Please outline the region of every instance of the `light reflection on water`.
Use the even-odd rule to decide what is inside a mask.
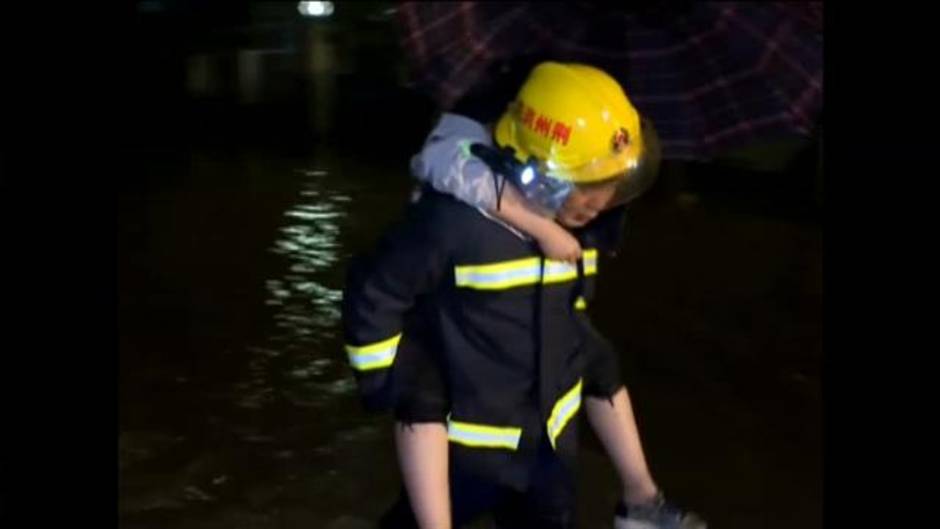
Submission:
[[[328,172],[321,170],[296,171],[302,182],[297,201],[283,213],[284,221],[268,251],[283,258],[282,274],[264,281],[268,296],[264,303],[273,309],[273,332],[267,337],[264,345],[250,348],[249,379],[238,386],[238,403],[240,407],[257,409],[281,399],[298,406],[318,406],[326,403],[331,396],[350,394],[354,388],[351,378],[342,359],[338,329],[340,318],[341,287],[336,271],[340,268],[342,227],[351,198],[341,190],[331,187]]]

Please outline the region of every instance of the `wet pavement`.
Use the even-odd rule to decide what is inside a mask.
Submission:
[[[172,161],[153,160],[138,169],[142,183],[121,190],[119,237],[120,354],[119,521],[126,528],[365,528],[396,496],[399,488],[389,417],[364,414],[357,401],[339,335],[339,308],[344,262],[398,216],[410,189],[404,161],[372,161],[322,148],[315,155],[293,158],[256,152],[192,154]],[[714,528],[821,528],[822,229],[813,217],[770,196],[771,209],[752,197],[683,189],[665,190],[635,208],[621,255],[601,265],[599,296],[591,309],[595,322],[623,352],[623,365],[653,473],[670,496],[705,515]],[[617,490],[615,478],[594,438],[584,435],[580,527],[608,527]]]

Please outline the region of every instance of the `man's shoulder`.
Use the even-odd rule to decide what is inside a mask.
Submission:
[[[411,211],[413,215],[417,215],[427,222],[430,229],[454,228],[467,225],[476,225],[486,220],[477,209],[447,194],[438,192],[427,186],[421,190],[421,195],[416,202],[412,204]]]
[[[484,124],[469,117],[464,115],[453,113],[443,113],[437,125],[432,133],[444,137],[466,138],[478,141],[491,141],[491,135]]]

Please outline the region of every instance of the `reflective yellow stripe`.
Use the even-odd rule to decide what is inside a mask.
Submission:
[[[588,307],[587,306],[586,302],[583,297],[579,296],[576,300],[574,307],[577,310],[584,310]]]
[[[577,383],[562,397],[557,401],[547,422],[547,429],[552,447],[555,448],[557,438],[571,419],[576,414],[580,407],[581,399],[582,380],[580,378]]]
[[[389,367],[393,364],[397,350],[397,346],[403,334],[399,334],[391,338],[378,342],[361,346],[346,345],[345,349],[348,355],[349,361],[353,368],[359,371],[365,371]]]
[[[545,284],[551,284],[564,282],[573,280],[577,278],[577,266],[566,262],[562,262],[546,260],[543,280]]]
[[[577,278],[577,267],[570,263],[546,259],[543,273],[540,257],[530,257],[502,262],[473,265],[461,265],[455,267],[455,286],[483,290],[503,290],[516,287],[537,284],[541,276],[543,284],[554,284],[573,280]],[[597,249],[588,249],[583,252],[584,271],[585,275],[594,275],[597,271]]]
[[[597,269],[598,251],[595,249],[588,249],[584,251],[582,257],[584,264],[584,271],[585,275],[594,275],[597,273]]]
[[[496,448],[503,448],[516,451],[521,437],[522,429],[515,427],[503,427],[454,421],[448,418],[448,437],[451,442],[473,447]]]

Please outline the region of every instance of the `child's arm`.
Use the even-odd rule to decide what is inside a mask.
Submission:
[[[498,195],[492,173],[483,161],[472,156],[469,151],[469,144],[476,143],[492,144],[490,134],[482,125],[465,117],[454,114],[444,114],[436,127],[430,134],[421,152],[412,159],[412,174],[420,180],[430,183],[436,190],[450,195],[466,203],[484,210],[536,239],[545,255],[552,259],[574,261],[580,256],[581,249],[576,239],[563,228],[528,204],[525,200],[510,184],[503,187],[503,193],[497,210]]]
[[[490,212],[495,216],[535,238],[544,254],[551,259],[573,262],[581,257],[581,246],[573,235],[550,218],[543,216],[533,209],[529,205],[517,190],[508,184],[503,191],[500,209]]]

